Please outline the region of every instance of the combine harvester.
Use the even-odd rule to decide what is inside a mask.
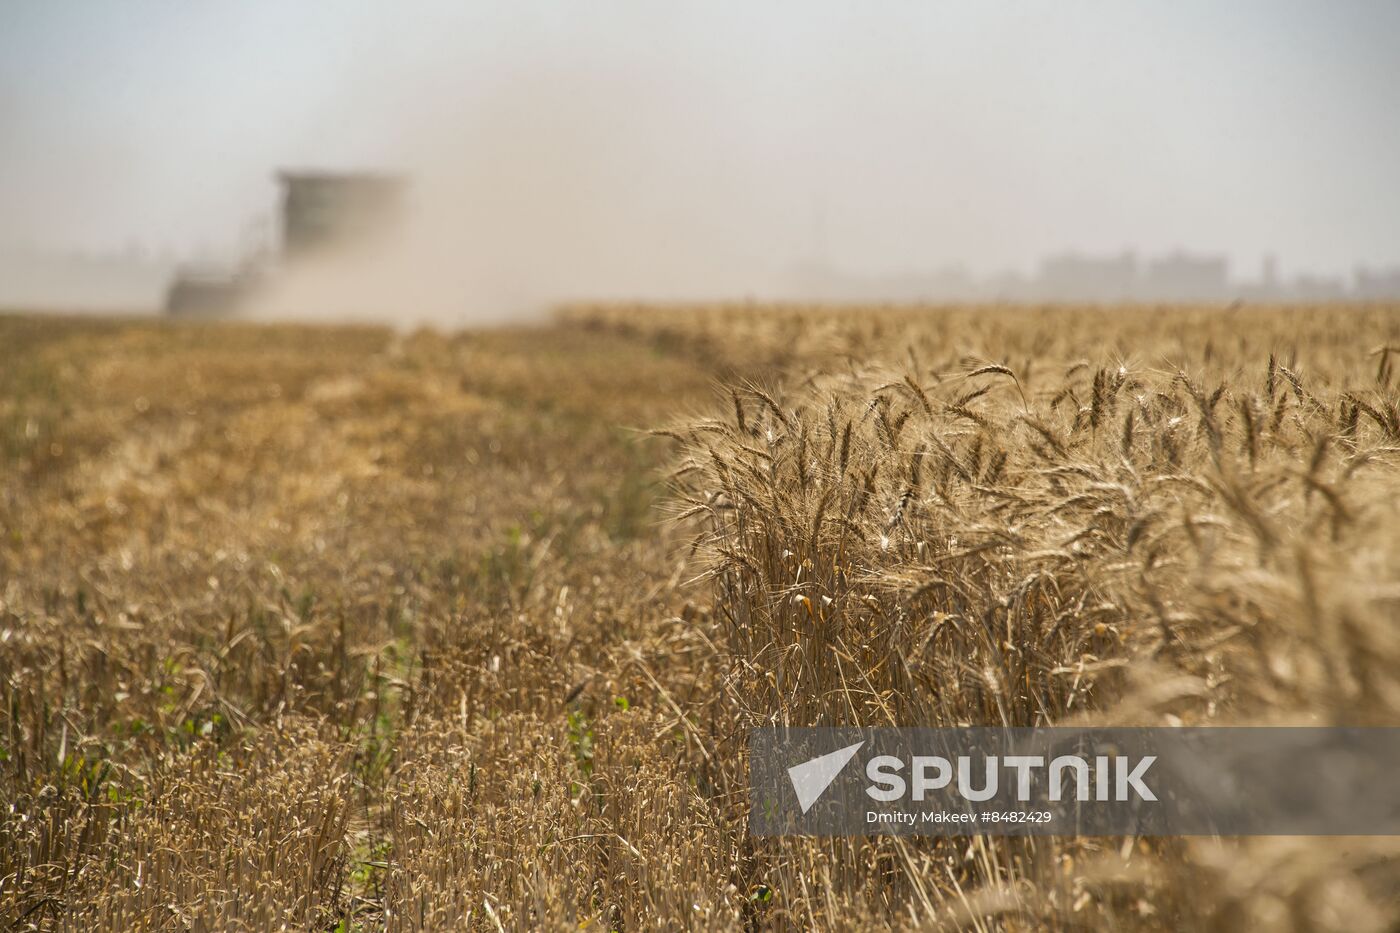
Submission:
[[[167,292],[164,311],[170,316],[229,316],[248,304],[250,298],[286,269],[334,249],[367,241],[383,231],[399,215],[405,181],[397,175],[365,172],[280,171],[277,176],[281,191],[281,247],[273,254],[257,253],[234,270],[204,266],[186,266],[178,270]]]

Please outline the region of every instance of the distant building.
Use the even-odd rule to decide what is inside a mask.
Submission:
[[[1400,267],[1374,271],[1363,266],[1356,269],[1354,297],[1364,300],[1400,299]]]
[[[1265,295],[1272,297],[1279,292],[1279,280],[1276,256],[1271,253],[1265,256],[1262,265],[1260,287]]]
[[[1275,255],[1264,256],[1258,280],[1230,280],[1228,259],[1224,255],[1178,252],[1148,258],[1140,264],[1131,252],[1105,256],[1065,253],[1046,258],[1033,275],[1005,272],[979,277],[955,265],[931,272],[856,276],[823,262],[811,262],[795,268],[790,288],[798,297],[840,302],[1099,302],[1197,303],[1236,302],[1268,303],[1400,300],[1400,265],[1383,269],[1357,268],[1353,284],[1340,278],[1303,275],[1284,280]]]
[[[1178,301],[1209,301],[1223,299],[1229,295],[1228,262],[1224,256],[1196,256],[1177,251],[1167,256],[1150,261],[1147,265],[1141,291],[1143,295],[1155,300]]]
[[[1295,278],[1287,293],[1290,300],[1319,302],[1343,300],[1348,297],[1344,281],[1340,278],[1302,275]]]
[[[1131,298],[1137,285],[1137,261],[1133,252],[1125,252],[1117,256],[1094,257],[1071,253],[1050,257],[1043,261],[1037,286],[1045,299],[1060,301],[1121,301]]]

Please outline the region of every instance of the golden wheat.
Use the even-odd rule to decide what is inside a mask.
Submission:
[[[548,327],[442,336],[373,330],[0,318],[0,920],[18,929],[1041,929],[1391,929],[1400,915],[1400,846],[1387,839],[757,839],[746,834],[746,730],[759,724],[1393,724],[1400,719],[1400,394],[1391,372],[1400,308],[1326,306],[1289,309],[1075,309],[571,308]]]

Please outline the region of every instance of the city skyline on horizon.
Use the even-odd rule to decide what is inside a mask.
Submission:
[[[1279,302],[1400,300],[1400,263],[1375,268],[1359,262],[1348,276],[1331,276],[1282,266],[1273,254],[1264,254],[1255,275],[1241,274],[1227,255],[1188,250],[1156,254],[1129,249],[1110,254],[1068,249],[1046,254],[1023,268],[978,273],[958,261],[931,262],[925,267],[863,274],[808,255],[775,272],[772,291],[695,294],[692,301],[740,301],[755,297],[780,301],[926,303],[1037,302]],[[113,251],[58,250],[0,245],[0,310],[158,312],[173,281],[182,270],[234,275],[244,265],[204,253],[145,250],[131,243]],[[560,301],[647,300],[647,293],[563,296]]]

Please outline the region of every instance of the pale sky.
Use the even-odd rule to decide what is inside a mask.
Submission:
[[[420,193],[476,216],[458,245],[488,256],[493,238],[538,249],[520,268],[590,267],[569,286],[644,290],[649,279],[628,262],[737,289],[811,255],[822,238],[830,261],[857,274],[929,269],[960,261],[976,272],[1032,267],[1043,254],[1068,249],[1154,253],[1179,247],[1228,253],[1237,277],[1254,277],[1264,252],[1278,253],[1283,270],[1349,274],[1355,263],[1400,263],[1400,3],[1264,0],[1192,2],[828,2],[652,2],[165,0],[0,0],[0,243],[115,250],[128,243],[237,254],[275,203],[271,172],[280,166],[405,168],[425,180]]]

